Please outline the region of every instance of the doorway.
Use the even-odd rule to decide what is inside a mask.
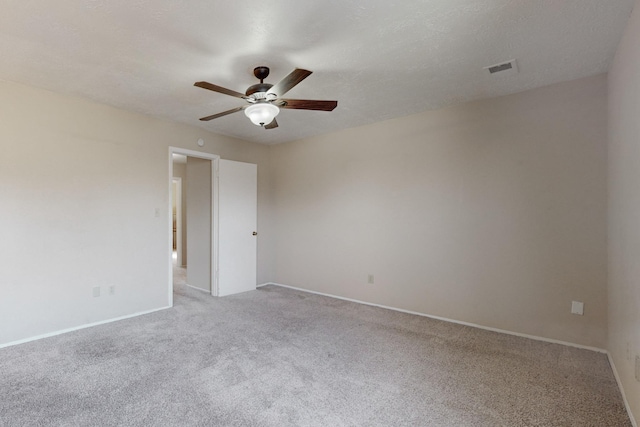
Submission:
[[[182,178],[185,174],[186,156],[181,156],[174,154],[173,161],[174,170],[173,172],[175,176],[173,177],[171,197],[172,205],[172,259],[173,263],[172,268],[173,273],[172,282],[174,290],[180,286],[186,286],[187,282],[186,257],[186,237],[183,243],[183,230],[186,229],[186,216],[183,217],[184,205],[184,199],[182,196]],[[185,238],[187,233],[184,233]]]
[[[182,195],[182,177],[173,176],[172,179],[172,223],[173,245],[172,243],[173,258],[175,263],[178,267],[186,267],[186,246],[183,241],[183,229],[187,227],[183,218],[184,203]],[[174,157],[173,166],[174,164],[174,175],[176,172],[176,157]]]
[[[217,296],[217,199],[217,177],[215,172],[218,166],[219,156],[175,147],[169,147],[170,206],[169,237],[170,241],[169,270],[169,302],[173,304],[174,253],[176,264],[179,268],[186,268],[184,281],[186,285]],[[176,213],[175,217],[176,229],[174,238],[174,204]],[[174,159],[178,159],[178,163],[174,164]],[[176,189],[178,183],[181,190]]]
[[[182,212],[183,225],[182,230],[183,253],[182,263],[187,265],[187,282],[189,286],[205,290],[215,296],[224,296],[256,289],[257,279],[257,165],[253,164],[228,160],[221,160],[219,156],[175,147],[169,147],[170,196],[169,235],[170,248],[173,248],[173,200],[177,198],[173,190],[174,165],[173,160],[174,154],[186,157],[187,169],[193,171],[182,178],[182,197],[187,199],[186,207]],[[173,250],[169,250],[169,301],[173,306]]]

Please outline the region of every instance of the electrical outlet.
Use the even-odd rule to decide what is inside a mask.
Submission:
[[[572,301],[571,312],[571,314],[582,315],[584,314],[584,303],[582,302],[576,301]]]
[[[100,297],[100,287],[98,286],[94,287],[93,288],[93,297]]]
[[[631,355],[630,342],[628,341],[626,341],[626,360],[631,360]]]
[[[636,355],[635,362],[635,377],[638,382],[640,382],[640,356],[638,355]]]
[[[374,284],[374,275],[370,274],[368,276],[368,282],[366,283],[370,284]]]
[[[115,295],[115,285],[110,285],[109,288],[109,295]]]

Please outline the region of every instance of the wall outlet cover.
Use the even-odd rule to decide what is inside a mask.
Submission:
[[[571,312],[571,314],[582,315],[584,314],[584,303],[582,302],[576,301],[572,301]]]

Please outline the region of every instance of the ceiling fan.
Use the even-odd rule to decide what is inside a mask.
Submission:
[[[249,104],[212,115],[200,118],[201,121],[207,121],[244,110],[246,116],[256,125],[269,129],[279,127],[275,117],[279,114],[280,108],[289,109],[331,111],[337,107],[337,101],[288,99],[282,98],[282,96],[311,74],[311,71],[297,68],[275,85],[263,83],[269,74],[269,68],[265,66],[259,66],[254,69],[254,74],[261,82],[249,87],[244,94],[203,81],[194,83],[195,86],[243,99]]]

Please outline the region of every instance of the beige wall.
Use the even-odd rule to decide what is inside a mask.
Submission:
[[[211,194],[212,166],[212,161],[193,157],[187,157],[186,171],[187,179],[185,190],[186,195],[187,239],[187,251],[189,258],[187,272],[187,283],[191,286],[211,292],[211,253],[212,243],[211,238],[213,217],[211,208],[212,198]]]
[[[410,116],[271,147],[277,240],[275,282],[346,297],[527,334],[603,348],[606,343],[606,77],[596,76],[513,95]],[[570,315],[571,300],[585,302],[585,316]],[[367,284],[367,274],[374,274],[375,285]]]
[[[0,222],[2,226],[0,250],[1,271],[0,280],[0,344],[139,312],[167,306],[169,271],[169,145],[217,154],[227,159],[259,164],[258,222],[261,227],[269,222],[270,183],[267,175],[269,156],[268,147],[210,133],[198,128],[160,120],[79,99],[12,83],[0,82]],[[272,255],[267,233],[261,234],[258,243],[258,279],[263,282],[271,278]],[[101,287],[102,297],[91,297],[94,285]],[[109,296],[107,290],[110,285],[116,285],[116,295]],[[199,137],[204,139],[205,147],[201,149],[195,144]]]
[[[640,37],[640,11],[636,9],[632,15],[624,36],[619,46],[614,63],[609,74],[609,335],[609,349],[636,421],[640,421],[640,383],[634,379],[634,358],[640,356],[640,51],[638,41]]]

